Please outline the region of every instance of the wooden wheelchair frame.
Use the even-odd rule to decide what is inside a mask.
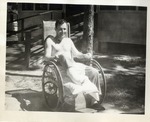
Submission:
[[[63,94],[64,90],[63,85],[63,79],[60,71],[59,68],[54,61],[48,61],[50,62],[45,62],[45,64],[42,77],[42,87],[45,100],[48,106],[50,107],[51,111],[60,111],[63,106],[64,102]],[[100,97],[100,103],[102,103],[105,97],[106,91],[106,79],[102,67],[96,60],[92,59],[91,61],[86,64],[87,65],[91,66],[97,69],[98,69],[100,77],[99,82],[100,82],[100,86],[102,91],[102,95]],[[46,35],[44,35],[45,37],[43,38],[46,38]]]

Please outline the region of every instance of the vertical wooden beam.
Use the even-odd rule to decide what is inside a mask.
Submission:
[[[119,9],[119,6],[116,6],[116,11],[120,10]]]
[[[137,12],[139,7],[137,6],[136,6],[136,10]]]
[[[21,17],[22,8],[22,4],[20,3],[18,3],[18,19],[22,18]],[[22,20],[18,21],[18,30],[21,30],[22,28]],[[20,42],[22,41],[22,33],[18,33],[18,37]]]
[[[30,59],[30,55],[31,41],[31,33],[32,32],[29,31],[25,32],[25,66],[27,70],[29,67]]]
[[[22,19],[21,22],[21,41],[24,41],[24,19]]]
[[[64,3],[62,13],[62,18],[66,19],[66,5]]]

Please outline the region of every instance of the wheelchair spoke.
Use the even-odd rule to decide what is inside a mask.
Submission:
[[[57,90],[57,86],[54,84],[50,82],[47,82],[45,85],[45,92],[49,94],[56,94]]]
[[[63,97],[62,93],[63,95],[62,80],[60,75],[60,71],[59,73],[57,66],[55,64],[51,63],[51,65],[47,64],[48,65],[45,65],[43,73],[42,81],[42,85],[45,98],[45,100],[47,104],[51,109],[53,111],[57,111],[59,108],[63,100],[61,99],[63,99],[62,95]]]

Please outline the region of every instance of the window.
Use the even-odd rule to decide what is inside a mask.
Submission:
[[[136,10],[136,7],[134,6],[119,6],[119,10]]]
[[[138,7],[138,10],[143,11],[147,11],[147,7]]]
[[[34,3],[22,3],[22,9],[23,11],[27,11],[36,10],[36,11],[41,10],[63,10],[63,4],[48,4]]]
[[[116,6],[102,6],[104,5],[100,6],[100,10],[116,10]]]
[[[35,4],[35,10],[48,10],[48,4]]]
[[[22,6],[22,10],[34,10],[34,4],[32,3],[23,3]]]
[[[62,10],[63,8],[62,4],[49,4],[49,10]]]
[[[133,6],[111,6],[101,5],[100,8],[100,10],[118,10],[123,11],[121,10],[125,11],[129,11],[127,10],[132,11],[147,11],[147,7]]]

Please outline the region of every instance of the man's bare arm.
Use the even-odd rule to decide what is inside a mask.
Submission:
[[[91,53],[88,53],[84,54],[78,51],[73,42],[72,41],[71,39],[72,50],[73,56],[74,54],[75,59],[84,60],[91,60],[92,56]]]
[[[54,46],[54,43],[52,39],[50,38],[49,37],[46,41],[45,46],[45,53],[44,60],[47,61],[53,61],[57,59],[57,56],[52,56],[52,46]]]

